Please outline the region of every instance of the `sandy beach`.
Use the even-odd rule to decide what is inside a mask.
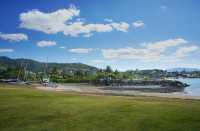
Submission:
[[[191,96],[186,93],[182,92],[166,93],[162,93],[146,92],[130,90],[104,90],[105,87],[101,86],[95,86],[87,84],[58,84],[57,87],[45,87],[41,85],[37,85],[36,88],[42,90],[55,91],[70,92],[74,92],[82,94],[93,95],[106,95],[123,96],[141,96],[156,97],[171,98],[188,99],[193,99],[200,100],[200,96]]]

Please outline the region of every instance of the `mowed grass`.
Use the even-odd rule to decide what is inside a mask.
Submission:
[[[128,97],[106,96],[87,96],[76,94],[72,94],[60,92],[41,91],[33,88],[26,88],[7,85],[0,85],[0,131],[200,131],[200,101],[194,100],[188,100],[170,99],[147,97]]]

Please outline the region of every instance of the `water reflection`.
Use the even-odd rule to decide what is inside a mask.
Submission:
[[[184,92],[186,95],[195,96],[200,96],[200,78],[179,78],[178,80],[185,83],[189,84],[190,86],[185,88]]]

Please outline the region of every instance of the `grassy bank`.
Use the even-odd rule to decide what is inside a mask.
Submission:
[[[86,96],[75,94],[70,94],[46,91],[42,91],[31,88],[26,88],[7,85],[0,85],[0,130],[3,131],[71,131],[196,131],[200,129],[200,101],[157,98],[145,97],[127,97],[105,96]]]

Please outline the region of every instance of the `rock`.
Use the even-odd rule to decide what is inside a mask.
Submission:
[[[164,92],[162,93],[171,92],[178,92],[183,91],[185,87],[189,86],[188,84],[180,82],[181,81],[167,80],[131,80],[127,81],[119,80],[113,80],[108,82],[108,81],[100,83],[97,83],[104,86],[106,86],[105,89],[112,90],[133,90],[149,92]]]

